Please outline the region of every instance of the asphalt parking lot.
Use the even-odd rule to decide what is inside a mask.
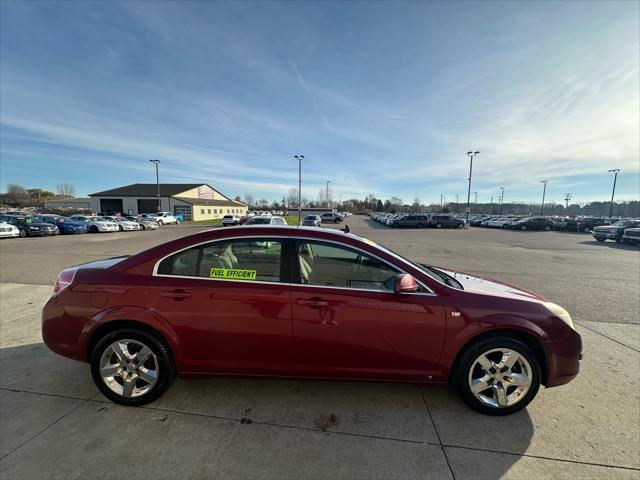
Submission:
[[[583,338],[585,354],[581,374],[570,385],[542,391],[526,410],[505,418],[486,417],[469,410],[448,388],[381,383],[315,382],[228,379],[224,380],[177,381],[163,399],[143,408],[127,408],[114,405],[99,394],[91,382],[88,366],[51,354],[41,341],[38,316],[59,270],[84,261],[137,252],[154,245],[204,228],[190,225],[167,226],[157,231],[4,240],[0,242],[0,477],[5,478],[401,478],[640,478],[640,252],[637,247],[595,242],[588,234],[487,230],[398,230],[386,228],[358,216],[348,219],[351,230],[419,261],[492,276],[539,292],[570,310]]]

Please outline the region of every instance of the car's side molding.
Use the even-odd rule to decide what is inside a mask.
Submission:
[[[182,350],[180,339],[171,325],[167,320],[155,311],[141,307],[129,305],[125,305],[106,308],[99,312],[88,321],[83,328],[81,334],[81,344],[87,345],[87,359],[91,354],[91,348],[97,341],[95,334],[110,329],[109,327],[119,324],[130,326],[136,323],[156,331],[166,342],[172,351],[178,372],[183,363],[181,354]]]

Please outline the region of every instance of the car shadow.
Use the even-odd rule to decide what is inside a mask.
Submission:
[[[255,423],[275,428],[285,427],[291,431],[314,431],[325,434],[351,435],[355,442],[357,437],[376,438],[380,440],[416,442],[451,449],[462,454],[470,449],[495,451],[496,458],[479,467],[477,478],[500,478],[527,451],[533,436],[533,423],[526,409],[513,415],[500,417],[482,415],[468,409],[448,387],[375,382],[278,380],[242,378],[217,378],[202,380],[177,380],[164,396],[142,409],[206,416],[247,424]],[[49,395],[52,403],[60,397],[108,402],[93,385],[88,364],[67,359],[52,353],[42,342],[0,349],[0,389]],[[87,441],[92,428],[90,416],[85,419],[87,439],[78,436],[73,442]],[[4,411],[2,415],[19,416],[25,412]],[[118,447],[105,445],[105,449],[113,449],[115,453]]]
[[[638,250],[639,245],[632,245],[625,243],[620,243],[613,241],[608,240],[601,242],[594,240],[586,240],[579,243],[586,245],[591,245],[606,246],[610,248],[625,250]]]

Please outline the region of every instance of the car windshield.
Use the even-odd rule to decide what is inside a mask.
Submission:
[[[250,221],[251,224],[270,224],[271,222],[271,218],[255,218]]]
[[[623,220],[616,222],[612,225],[615,226],[627,226],[632,224],[633,222],[629,220]]]

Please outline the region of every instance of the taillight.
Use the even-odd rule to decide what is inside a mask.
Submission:
[[[66,288],[73,282],[77,269],[72,268],[70,269],[66,269],[61,272],[58,277],[54,285],[53,289],[53,293],[59,293]]]

